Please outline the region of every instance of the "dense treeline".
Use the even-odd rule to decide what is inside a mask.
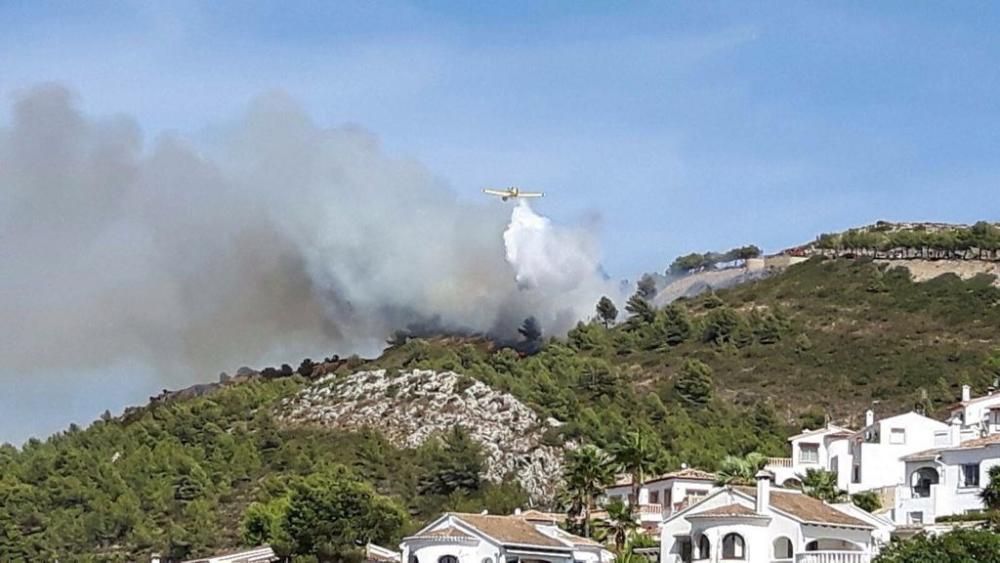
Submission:
[[[921,226],[915,228],[892,230],[890,224],[879,224],[869,229],[854,229],[838,234],[821,234],[815,244],[818,249],[865,255],[884,254],[888,257],[909,258],[952,258],[994,260],[1000,258],[1000,227],[982,220],[969,228],[955,227],[930,230]]]

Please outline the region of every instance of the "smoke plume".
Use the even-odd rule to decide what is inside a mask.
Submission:
[[[372,134],[354,127],[321,128],[289,99],[276,94],[256,100],[239,122],[226,125],[219,141],[206,149],[169,135],[146,144],[136,123],[127,117],[93,119],[80,113],[66,88],[44,85],[16,97],[8,125],[0,129],[0,310],[0,354],[6,374],[102,367],[124,358],[146,362],[165,375],[183,373],[190,380],[242,364],[338,353],[375,352],[393,330],[428,321],[455,330],[511,335],[524,318],[533,314],[549,334],[561,332],[589,313],[600,294],[611,291],[599,273],[595,242],[584,230],[559,228],[523,204],[512,209],[498,202],[465,203],[420,163],[385,154]]]

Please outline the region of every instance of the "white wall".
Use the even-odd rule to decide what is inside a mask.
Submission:
[[[905,483],[905,462],[899,458],[907,455],[935,447],[934,435],[936,431],[948,430],[948,425],[915,413],[907,413],[875,422],[875,424],[858,432],[855,436],[863,438],[866,432],[873,431],[878,433],[878,442],[867,442],[863,440],[860,447],[852,446],[853,464],[860,464],[860,482],[849,481],[847,489],[850,493],[881,487],[892,486]],[[905,444],[891,444],[892,429],[901,429],[905,431]]]
[[[471,545],[462,545],[456,542],[444,542],[440,540],[414,540],[410,542],[404,542],[402,562],[407,563],[411,556],[416,556],[420,563],[437,563],[440,558],[447,555],[451,555],[457,557],[460,563],[481,563],[485,560],[501,563],[499,547],[482,540],[477,540]]]

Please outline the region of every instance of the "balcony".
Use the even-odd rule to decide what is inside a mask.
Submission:
[[[641,523],[656,522],[661,522],[663,519],[663,506],[660,504],[638,504],[635,513],[639,522]]]
[[[785,458],[771,457],[767,459],[766,468],[793,468],[793,462],[792,458]]]
[[[872,557],[869,553],[856,551],[829,551],[818,551],[802,553],[795,556],[794,563],[871,563]]]

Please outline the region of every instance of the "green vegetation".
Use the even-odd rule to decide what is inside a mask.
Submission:
[[[982,392],[1000,373],[1000,291],[986,275],[964,281],[951,274],[918,285],[905,272],[868,261],[815,258],[762,281],[656,308],[640,295],[628,304],[628,321],[614,326],[614,314],[576,327],[563,339],[545,339],[526,322],[522,336],[535,350],[497,349],[481,340],[395,338],[382,357],[369,363],[356,358],[337,364],[338,375],[364,368],[453,370],[512,394],[544,416],[564,422],[544,436],[554,446],[569,439],[626,457],[612,446],[638,440],[628,470],[640,478],[685,464],[714,471],[726,456],[785,455],[789,433],[822,425],[828,412],[833,421],[856,425],[874,398],[887,415],[919,405],[934,411],[954,401],[963,382]],[[482,453],[460,428],[413,450],[400,450],[374,432],[350,433],[281,425],[276,418],[282,401],[300,390],[306,380],[287,365],[253,382],[227,386],[207,396],[155,404],[117,420],[108,416],[84,430],[75,426],[47,440],[0,448],[0,552],[11,561],[77,560],[124,561],[143,558],[152,549],[176,556],[198,555],[270,538],[280,547],[312,558],[346,557],[362,538],[396,539],[445,509],[507,513],[528,503],[524,491],[510,480],[496,485],[480,480]],[[296,519],[340,510],[374,514],[388,526],[332,527],[311,538],[296,535]],[[571,495],[580,507],[591,501],[594,478]],[[319,505],[303,503],[305,494],[322,485],[332,492],[314,499]],[[312,374],[311,361],[297,371]]]
[[[892,543],[875,559],[874,563],[1000,563],[1000,534],[984,529],[958,529],[936,536],[919,535],[908,540]]]
[[[526,494],[512,482],[493,484],[480,481],[478,470],[482,453],[460,429],[414,450],[399,450],[375,433],[358,434],[281,427],[273,418],[271,408],[300,388],[304,380],[296,376],[231,386],[206,397],[160,404],[132,413],[126,420],[100,419],[84,431],[75,426],[44,441],[30,440],[20,451],[8,445],[0,449],[0,552],[4,561],[128,561],[145,558],[154,549],[170,557],[183,558],[269,539],[286,552],[330,560],[356,548],[355,540],[395,541],[425,520],[446,509],[506,512],[526,504]],[[351,525],[333,518],[332,514],[351,515]]]
[[[895,250],[903,250],[901,257],[930,258],[997,259],[997,252],[1000,248],[1000,227],[982,220],[969,228],[955,227],[932,230],[924,228],[889,230],[887,224],[877,224],[874,228],[864,229],[852,229],[840,234],[823,234],[818,237],[815,244],[817,248],[857,254],[873,254]]]
[[[762,253],[760,248],[752,245],[737,248],[721,253],[714,252],[698,253],[693,253],[676,258],[667,269],[667,275],[679,275],[713,268],[720,264],[732,263],[740,261],[744,262],[749,259],[759,257]]]

